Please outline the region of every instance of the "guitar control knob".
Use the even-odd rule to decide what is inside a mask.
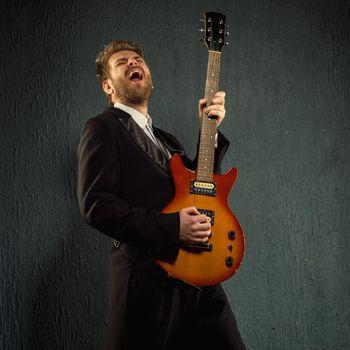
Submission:
[[[225,259],[225,263],[227,267],[232,267],[233,263],[233,257],[229,256],[228,255]]]
[[[232,230],[228,232],[228,236],[229,240],[234,240],[236,236],[236,235],[235,231]]]

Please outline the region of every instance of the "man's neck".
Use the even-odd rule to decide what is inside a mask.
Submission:
[[[148,113],[148,103],[140,104],[133,104],[128,102],[116,100],[113,102],[117,102],[123,104],[136,110],[146,117],[147,117]]]

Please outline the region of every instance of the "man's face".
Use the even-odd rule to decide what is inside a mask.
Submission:
[[[147,103],[150,99],[152,92],[152,77],[149,69],[143,58],[133,51],[125,50],[112,54],[108,60],[109,74],[109,78],[105,80],[111,89],[110,92],[105,91],[110,94],[113,102],[119,102],[127,104],[137,105]]]

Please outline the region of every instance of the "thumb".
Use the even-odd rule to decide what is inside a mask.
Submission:
[[[199,100],[198,105],[198,111],[200,116],[202,115],[204,107],[206,106],[208,101],[207,100],[206,98],[203,98]]]

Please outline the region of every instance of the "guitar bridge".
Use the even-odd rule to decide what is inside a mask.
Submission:
[[[216,196],[216,184],[212,182],[206,182],[195,180],[191,180],[190,185],[190,193],[193,194],[209,196]]]
[[[185,243],[184,246],[185,249],[197,250],[202,251],[212,251],[213,247],[214,246],[210,243]]]

